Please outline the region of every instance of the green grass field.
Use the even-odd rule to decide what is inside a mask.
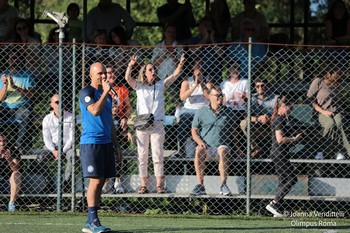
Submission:
[[[253,232],[266,233],[272,232],[287,233],[303,232],[312,233],[331,233],[350,232],[350,219],[321,219],[309,218],[305,219],[299,218],[273,219],[275,218],[259,217],[231,216],[230,217],[220,216],[199,216],[195,215],[191,216],[165,215],[140,215],[100,214],[100,218],[102,223],[112,228],[113,232],[134,233],[152,233],[161,232],[188,233],[192,232],[205,233],[238,232],[249,233]],[[6,212],[0,212],[0,233],[64,233],[81,232],[82,226],[86,218],[86,214],[76,213],[59,213],[33,212],[9,214]],[[317,226],[307,227],[303,227],[300,225],[309,223]]]

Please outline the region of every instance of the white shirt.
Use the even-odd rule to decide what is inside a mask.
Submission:
[[[199,109],[203,107],[203,106],[207,106],[209,104],[209,100],[205,98],[201,85],[200,85],[198,86],[197,86],[191,95],[185,100],[184,104],[184,108],[189,109]],[[189,87],[190,89],[195,85],[193,76],[189,77],[188,76],[187,80],[189,83]]]
[[[49,114],[44,117],[42,125],[43,135],[43,139],[46,147],[51,151],[55,150],[55,146],[58,145],[58,128],[59,126],[58,121],[58,117],[56,117],[53,111]],[[63,153],[65,153],[70,149],[72,148],[73,139],[72,135],[74,123],[73,125],[73,118],[71,113],[67,111],[64,111],[63,124],[64,124],[63,131],[63,143],[64,145],[63,149]]]
[[[139,82],[138,82],[136,87],[137,101],[137,115],[152,113],[153,113],[155,121],[159,121],[164,120],[165,113],[164,102],[164,91],[165,89],[164,80],[159,80],[161,81],[156,82],[155,87],[153,85],[151,86],[145,85]],[[155,94],[154,95],[154,91],[155,89]]]
[[[176,64],[173,59],[174,58],[167,57],[157,68],[157,72],[159,76],[160,79],[164,79],[171,75],[174,71],[176,68]],[[154,63],[156,59],[166,53],[167,48],[166,50],[165,39],[157,44],[153,51],[152,59],[152,63]],[[180,60],[183,49],[180,47],[178,47],[178,42],[174,41],[172,45],[172,46],[177,48],[173,51],[173,55]]]
[[[233,83],[228,80],[224,81],[221,85],[221,87],[222,91],[225,96],[226,100],[226,106],[233,108],[235,110],[241,111],[246,110],[246,104],[242,97],[242,94],[248,92],[248,80],[246,79],[240,79],[237,83]]]

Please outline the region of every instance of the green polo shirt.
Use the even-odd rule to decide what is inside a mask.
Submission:
[[[211,147],[218,147],[222,145],[226,145],[227,146],[231,143],[232,139],[231,135],[233,127],[238,127],[236,117],[234,112],[232,109],[225,106],[221,106],[218,114],[216,114],[211,110],[209,106],[206,106],[196,111],[192,124],[192,127],[199,130],[199,134],[204,142]]]

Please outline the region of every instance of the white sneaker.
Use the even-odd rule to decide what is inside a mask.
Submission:
[[[344,154],[343,154],[339,152],[338,154],[337,152],[336,159],[337,160],[345,160],[345,158]]]
[[[315,158],[317,160],[323,160],[324,158],[323,152],[317,152]]]
[[[274,217],[285,217],[284,215],[277,210],[275,203],[274,203],[271,201],[266,207],[266,208],[269,212],[273,214]]]
[[[124,189],[121,184],[122,183],[116,182],[115,181],[114,186],[115,191],[117,194],[121,194],[124,193]]]
[[[102,189],[102,193],[105,194],[109,192],[110,188],[108,185],[107,183],[107,185],[105,184]]]
[[[102,193],[104,194],[109,193],[113,190],[111,190],[113,186],[113,180],[111,179],[109,179],[108,182],[105,183],[102,189]]]

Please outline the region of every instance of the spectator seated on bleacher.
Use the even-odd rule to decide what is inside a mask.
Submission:
[[[231,148],[234,153],[239,157],[243,157],[243,150],[242,145],[244,145],[245,139],[243,133],[240,128],[240,123],[244,118],[247,107],[246,103],[247,99],[248,85],[248,80],[241,77],[240,66],[236,64],[229,64],[227,71],[228,75],[228,79],[224,81],[221,85],[222,92],[224,95],[223,100],[223,104],[232,109],[234,113],[234,127],[231,128],[236,132],[232,134],[231,143]]]
[[[216,34],[214,30],[211,18],[207,17],[203,17],[199,22],[198,28],[199,34],[189,39],[189,44],[198,46],[190,46],[190,57],[195,60],[200,58],[203,62],[204,74],[205,77],[209,77],[209,81],[213,82],[215,84],[220,84],[222,81],[222,76],[221,76],[223,68],[224,52],[221,46],[215,46],[215,44],[224,42],[223,38],[219,38]]]
[[[129,60],[132,55],[137,55],[141,61],[145,55],[142,48],[136,46],[140,44],[136,41],[129,39],[126,31],[123,26],[118,26],[111,29],[109,33],[109,42],[111,45],[109,48],[109,58],[110,62],[106,62],[112,65],[112,62],[117,75],[120,82],[126,85],[126,81],[124,79],[124,73],[127,67]],[[134,69],[133,76],[137,74],[137,69]]]
[[[19,54],[25,58],[25,64],[20,68],[26,70],[31,71],[36,81],[40,79],[41,75],[41,45],[40,46],[41,41],[41,37],[39,33],[35,32],[33,27],[28,19],[18,18],[15,23],[13,30],[13,36],[9,42],[12,44],[16,43],[15,47],[19,50]]]
[[[43,119],[42,125],[43,139],[45,144],[44,151],[40,153],[38,157],[38,161],[41,166],[41,173],[47,172],[47,162],[50,160],[58,160],[59,129],[59,124],[58,120],[59,114],[59,94],[54,94],[51,98],[50,105],[53,110]],[[65,157],[66,163],[63,186],[63,191],[70,192],[71,177],[72,165],[72,158],[74,154],[72,149],[73,141],[73,128],[74,126],[73,117],[71,113],[67,111],[63,111],[63,148],[62,150],[63,154],[62,158]],[[46,178],[50,174],[45,174]],[[52,186],[47,188],[53,188]]]
[[[251,130],[251,146],[252,150],[251,154],[254,158],[262,154],[268,154],[270,149],[265,146],[261,152],[261,147],[264,145],[270,145],[271,137],[270,119],[277,99],[279,96],[269,91],[268,81],[263,78],[257,78],[255,81],[255,87],[256,93],[252,94],[251,105],[251,121],[252,125]],[[241,128],[247,137],[247,117],[240,123]]]
[[[253,38],[252,42],[260,42],[255,39],[256,26],[254,21],[250,19],[246,19],[242,21],[241,30],[241,38],[232,42],[240,42],[237,44],[233,44],[229,46],[229,52],[228,50],[227,61],[232,62],[239,63],[241,68],[241,77],[248,78],[248,44],[247,44],[249,37]],[[252,56],[251,66],[252,68],[252,75],[257,68],[258,63],[265,57],[266,53],[266,46],[261,44],[253,44],[251,52]]]
[[[193,76],[188,77],[182,82],[180,92],[180,100],[185,102],[180,111],[179,123],[177,135],[178,144],[178,148],[180,156],[185,156],[189,157],[186,150],[187,139],[191,137],[190,133],[192,121],[195,114],[199,109],[209,104],[208,96],[207,91],[211,88],[211,83],[206,83],[203,73],[203,64],[199,59],[193,63]]]
[[[105,30],[95,30],[93,35],[93,39],[91,42],[95,45],[93,46],[88,46],[87,49],[87,56],[92,60],[89,62],[94,62],[96,58],[97,59],[103,59],[103,58],[108,56],[109,52],[108,42],[107,37],[107,31]]]
[[[236,40],[239,39],[240,35],[242,35],[242,26],[241,28],[242,22],[246,19],[252,20],[256,27],[255,35],[258,41],[265,42],[267,41],[269,31],[266,16],[261,12],[257,10],[256,5],[257,1],[255,0],[243,0],[244,8],[244,10],[236,15],[232,18],[232,23],[231,36],[232,40]]]
[[[15,202],[18,197],[18,194],[20,190],[22,181],[22,176],[20,172],[19,173],[20,167],[20,154],[17,150],[13,148],[9,148],[6,139],[5,135],[1,132],[0,133],[0,189],[0,193],[6,192],[3,188],[7,188],[9,182],[10,192],[10,200],[8,204],[8,211],[12,212],[16,210]]]
[[[22,55],[18,55],[17,51],[11,50],[8,55],[8,69],[1,74],[0,89],[1,112],[0,119],[3,125],[10,122],[19,124],[17,132],[13,134],[17,134],[16,145],[20,150],[27,149],[26,147],[30,140],[28,133],[31,113],[32,108],[31,99],[33,97],[35,90],[35,85],[32,73],[23,69],[25,61]],[[8,130],[13,130],[10,126]]]
[[[157,72],[160,78],[164,79],[173,73],[180,58],[183,51],[182,47],[178,47],[178,42],[175,40],[176,36],[176,26],[169,24],[167,24],[164,29],[163,34],[164,39],[157,44],[153,51],[152,57],[152,61],[157,68]]]
[[[190,194],[195,196],[206,195],[204,183],[204,173],[206,166],[206,157],[218,157],[219,161],[218,167],[221,181],[220,194],[226,196],[232,193],[226,184],[229,167],[229,154],[230,148],[229,146],[232,132],[232,127],[235,127],[235,114],[232,109],[224,105],[223,104],[223,94],[220,87],[214,85],[208,92],[210,104],[198,110],[195,114],[193,121],[191,130],[193,139],[197,144],[194,162],[197,179],[197,184]]]
[[[66,11],[68,18],[67,29],[68,27],[67,40],[68,42],[72,42],[75,37],[76,41],[77,42],[81,42],[83,41],[82,36],[83,38],[83,21],[78,18],[80,13],[80,8],[78,4],[76,3],[70,3],[67,8]]]
[[[192,10],[193,8],[190,1],[186,0],[184,4],[179,3],[178,0],[167,0],[167,3],[157,8],[157,14],[159,21],[164,28],[166,24],[172,24],[176,26],[176,32],[177,30],[176,39],[180,44],[187,44],[188,40],[192,36],[191,29],[195,26],[196,22]]]
[[[125,25],[126,30],[128,38],[132,38],[133,30],[135,28],[136,24],[134,20],[130,15],[128,11],[126,11],[119,3],[114,3],[110,0],[106,1],[107,0],[100,0],[97,6],[90,10],[87,16],[87,34],[88,40],[93,40],[93,35],[96,30],[105,30],[108,34],[111,29],[117,26]]]
[[[318,120],[323,130],[322,135],[322,139],[321,151],[327,153],[325,157],[329,158],[334,156],[329,153],[336,153],[335,158],[338,160],[348,159],[350,155],[350,144],[344,128],[342,113],[344,108],[342,105],[341,89],[346,87],[345,85],[341,85],[343,74],[338,68],[333,68],[328,71],[324,77],[318,77],[313,80],[309,88],[307,95],[314,109],[318,115]]]

